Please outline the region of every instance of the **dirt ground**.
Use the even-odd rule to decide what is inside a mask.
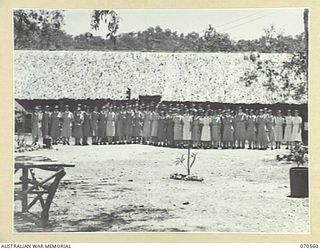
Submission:
[[[168,178],[173,173],[185,173],[185,168],[173,164],[176,158],[187,153],[187,150],[138,145],[68,146],[59,145],[50,150],[44,149],[31,152],[19,153],[15,155],[46,156],[67,163],[75,163],[75,168],[68,168],[54,199],[50,212],[50,223],[48,227],[43,228],[17,214],[20,208],[20,203],[15,201],[15,231],[21,232],[32,231],[67,231],[148,232],[250,232],[287,233],[309,233],[309,198],[290,198],[289,168],[295,166],[290,163],[275,161],[276,154],[287,152],[283,150],[254,151],[245,149],[227,150],[192,150],[199,154],[192,173],[204,178],[204,182],[181,181]]]

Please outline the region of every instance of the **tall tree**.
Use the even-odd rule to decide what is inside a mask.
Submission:
[[[114,48],[116,48],[116,32],[118,31],[120,18],[118,14],[113,10],[94,10],[92,15],[91,18],[91,25],[92,29],[97,30],[98,30],[103,22],[106,26],[106,38],[110,37],[110,39],[114,44]]]
[[[212,52],[221,51],[233,51],[234,49],[233,43],[228,34],[220,33],[215,30],[213,26],[209,25],[204,34],[204,35],[201,40],[202,41],[204,42],[203,46],[207,49]]]
[[[19,9],[13,11],[14,31],[14,44],[17,49],[34,45],[34,43],[46,43],[42,46],[49,47],[53,39],[54,41],[55,32],[59,31],[64,23],[64,11],[60,10],[33,10]]]

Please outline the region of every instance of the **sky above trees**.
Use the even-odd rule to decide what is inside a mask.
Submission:
[[[303,22],[303,9],[290,8],[284,9],[254,9],[194,10],[115,10],[120,17],[118,34],[122,33],[135,32],[145,30],[150,27],[159,26],[164,29],[168,28],[172,31],[177,31],[178,34],[181,33],[187,34],[193,32],[203,34],[210,23],[218,32],[224,33],[228,33],[231,39],[237,41],[241,39],[256,39],[260,37],[264,34],[264,29],[269,28],[272,24],[277,31],[282,33],[287,36],[290,35],[294,36],[300,34],[304,31]],[[65,10],[65,25],[61,28],[69,34],[76,36],[90,31],[94,36],[98,35],[105,36],[105,30],[101,29],[96,31],[92,31],[90,25],[92,10]]]

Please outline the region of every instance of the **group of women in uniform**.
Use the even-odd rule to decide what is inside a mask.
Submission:
[[[271,109],[249,110],[243,110],[239,106],[236,111],[228,109],[211,110],[210,107],[196,109],[194,104],[190,107],[179,105],[137,105],[113,105],[107,104],[100,109],[79,104],[73,113],[67,104],[62,112],[57,105],[51,112],[49,106],[45,106],[43,112],[40,107],[36,107],[32,115],[32,130],[33,142],[37,143],[39,137],[51,137],[53,146],[61,142],[69,145],[71,136],[75,138],[75,145],[89,145],[88,138],[92,136],[91,145],[120,144],[138,143],[158,146],[179,147],[184,148],[190,146],[194,148],[236,148],[261,149],[274,148],[279,149],[284,141],[288,148],[301,141],[302,119],[296,109],[293,116],[289,109],[284,117],[280,109],[274,116]]]

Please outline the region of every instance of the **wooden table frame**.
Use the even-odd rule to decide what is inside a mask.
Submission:
[[[65,176],[66,172],[64,170],[65,167],[74,167],[75,165],[71,164],[67,164],[61,163],[54,161],[45,161],[15,161],[15,174],[21,171],[20,182],[16,182],[15,185],[21,185],[21,191],[15,191],[15,200],[21,200],[22,212],[29,212],[29,209],[35,205],[39,200],[42,210],[40,220],[41,224],[45,225],[48,221],[49,217],[49,210],[61,179]],[[33,171],[34,169],[38,169],[50,171],[54,172],[54,174],[47,178],[41,181],[37,180]],[[35,196],[30,203],[28,197],[29,194],[37,195]],[[44,195],[48,195],[45,199]],[[49,181],[54,180],[51,182]]]

